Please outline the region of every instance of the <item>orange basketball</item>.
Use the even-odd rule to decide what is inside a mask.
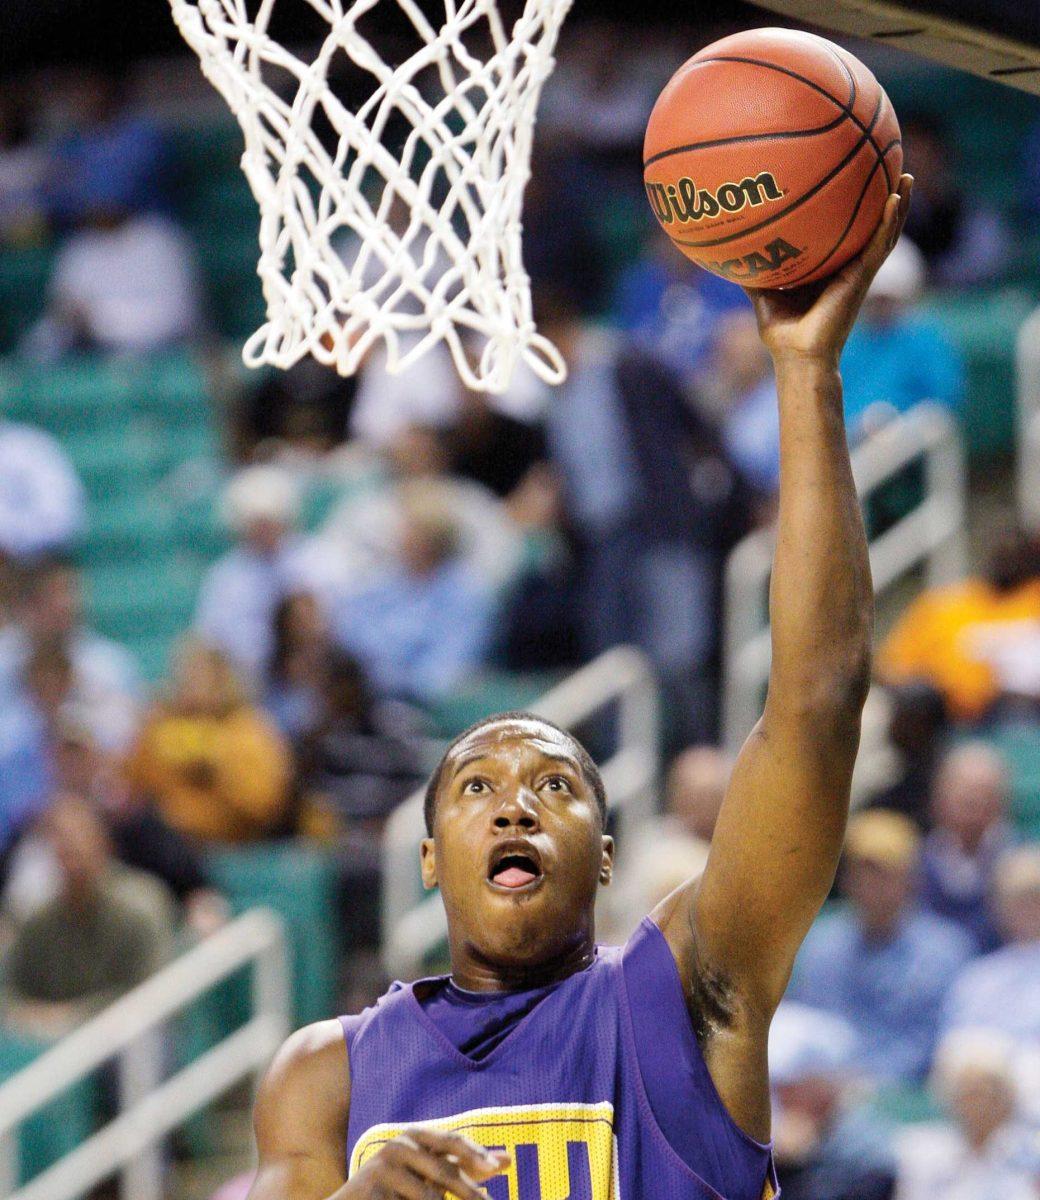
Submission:
[[[878,225],[888,195],[896,190],[902,166],[900,131],[894,109],[874,75],[848,51],[817,35],[767,27],[730,36],[703,48],[678,70],[661,93],[650,116],[644,144],[644,181],[654,213],[677,248],[700,266],[743,285],[758,288],[794,287],[828,276],[860,251]]]

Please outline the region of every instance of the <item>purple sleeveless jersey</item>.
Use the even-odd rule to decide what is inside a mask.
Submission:
[[[647,918],[624,949],[598,947],[594,964],[564,980],[527,1014],[487,1056],[477,1062],[457,1050],[419,1004],[414,985],[395,984],[370,1010],[342,1020],[349,1051],[351,1092],[348,1138],[348,1174],[355,1173],[407,1124],[423,1123],[458,1132],[489,1148],[506,1148],[513,1158],[509,1169],[483,1184],[490,1200],[758,1200],[779,1194],[768,1150],[739,1130],[725,1110],[704,1064],[684,1003],[678,972],[660,930]],[[684,1114],[684,1146],[675,1147],[652,1109],[645,1082],[646,1072],[654,1072],[659,1096],[662,1072],[667,1072],[675,1111]],[[697,1171],[717,1179],[747,1179],[740,1193],[723,1197]]]

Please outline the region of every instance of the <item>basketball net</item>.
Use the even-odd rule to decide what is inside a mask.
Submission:
[[[387,369],[397,374],[443,340],[466,386],[490,392],[505,391],[521,358],[546,383],[562,382],[566,369],[558,350],[536,331],[532,318],[529,281],[522,264],[520,223],[538,97],[553,66],[554,43],[571,0],[525,0],[521,17],[507,30],[495,0],[436,0],[444,22],[430,22],[414,0],[305,0],[329,25],[317,52],[303,60],[270,36],[268,28],[277,0],[170,0],[175,21],[242,126],[246,148],[241,163],[260,208],[259,267],[268,319],[248,340],[242,354],[247,364],[288,368],[308,353],[346,376],[356,371],[378,339],[385,342]],[[330,87],[329,70],[343,55],[372,82],[369,98],[351,112]],[[416,37],[398,66],[385,61],[367,34],[403,13]],[[403,121],[408,131],[395,149],[385,134]],[[320,111],[328,127],[321,136],[313,123]]]

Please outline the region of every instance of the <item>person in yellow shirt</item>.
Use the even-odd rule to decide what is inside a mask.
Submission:
[[[986,574],[943,587],[926,590],[906,610],[882,646],[876,662],[880,679],[895,684],[921,679],[933,684],[944,696],[952,718],[970,722],[984,717],[1005,690],[994,651],[998,645],[1009,651],[1016,638],[1034,638],[1040,626],[1040,538],[1022,533],[1006,540],[996,547]]]
[[[287,745],[275,727],[260,710],[249,703],[225,655],[200,640],[187,639],[176,656],[169,691],[144,724],[125,765],[128,782],[140,797],[150,799],[163,819],[181,834],[204,842],[240,843],[282,833],[288,816],[292,763]]]

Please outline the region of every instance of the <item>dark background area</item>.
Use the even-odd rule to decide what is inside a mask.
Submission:
[[[134,58],[155,54],[188,53],[173,22],[166,0],[17,0],[0,0],[0,69],[8,76],[28,69],[85,61],[115,66]],[[568,20],[604,16],[665,25],[676,20],[676,8],[665,1],[649,7],[637,0],[577,0]],[[743,25],[776,23],[776,18],[751,5],[727,0],[699,0],[687,10],[689,19],[699,24],[730,20]],[[304,0],[279,0],[273,29],[281,39],[308,39],[327,27]]]

